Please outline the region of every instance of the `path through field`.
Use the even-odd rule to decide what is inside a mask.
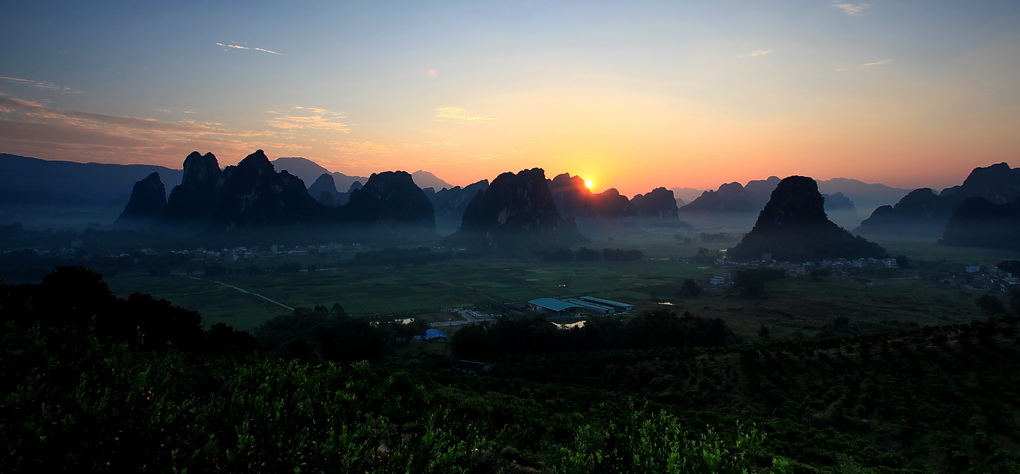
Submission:
[[[249,294],[265,300],[271,303],[275,304],[284,308],[293,312],[294,308],[277,301],[269,298],[260,294],[250,292],[241,288],[218,281],[213,280],[213,282],[233,289],[242,293]],[[196,280],[202,280],[201,278],[193,277],[188,277]]]

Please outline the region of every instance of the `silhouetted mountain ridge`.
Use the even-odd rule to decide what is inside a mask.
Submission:
[[[128,201],[133,184],[154,172],[158,172],[162,178],[176,182],[180,179],[182,171],[154,165],[128,165],[53,161],[0,153],[0,188],[4,195],[3,204],[59,204],[69,206],[96,205],[123,207]]]
[[[300,178],[306,183],[314,183],[323,174],[330,174],[333,178],[335,188],[340,192],[350,192],[350,187],[356,182],[365,182],[370,178],[359,176],[352,176],[337,172],[331,172],[314,161],[300,157],[282,157],[272,161],[275,168],[281,171],[286,171]],[[410,174],[415,184],[422,189],[430,187],[435,189],[452,188],[453,186],[428,171],[419,170]],[[318,198],[313,192],[313,197]]]
[[[472,199],[478,194],[489,188],[489,180],[482,180],[464,187],[456,186],[439,190],[429,187],[422,189],[432,203],[436,217],[437,227],[448,228],[452,230],[459,228],[464,213]]]
[[[423,189],[428,188],[432,188],[438,190],[453,188],[454,186],[446,182],[428,171],[419,170],[412,173],[410,173],[414,183],[419,187]]]
[[[728,257],[739,260],[772,259],[784,261],[815,261],[823,259],[838,258],[886,257],[886,251],[879,246],[860,237],[855,237],[829,220],[824,210],[824,198],[818,190],[817,183],[809,177],[791,176],[780,181],[764,208],[760,213],[753,229],[734,247],[728,250]]]
[[[184,161],[180,184],[172,188],[167,204],[164,216],[166,219],[192,223],[203,223],[209,219],[213,211],[211,204],[216,198],[216,186],[222,173],[216,158],[212,153],[200,154],[196,151],[189,154]]]
[[[158,172],[154,172],[134,185],[129,201],[118,219],[117,224],[125,226],[150,225],[162,216],[166,207],[166,194],[165,187],[161,180]]]
[[[415,184],[411,175],[401,170],[379,173],[373,173],[364,186],[351,192],[349,201],[342,209],[347,220],[369,226],[376,230],[396,228],[403,229],[413,229],[430,234],[435,231],[435,218],[433,206],[423,191]]]
[[[676,200],[672,191],[662,187],[656,188],[648,193],[635,195],[633,199],[629,199],[618,192],[614,187],[594,195],[586,186],[583,179],[578,176],[572,176],[568,173],[562,173],[547,182],[558,211],[563,217],[606,219],[613,219],[630,217],[653,218],[659,220],[679,223]]]
[[[978,167],[971,172],[961,185],[950,187],[937,194],[931,188],[921,188],[910,192],[894,205],[887,205],[877,208],[868,219],[865,219],[857,230],[862,233],[900,235],[918,235],[928,237],[933,237],[943,234],[949,221],[957,212],[962,203],[973,197],[981,197],[990,204],[1008,206],[1020,197],[1020,168],[1012,169],[1007,163],[999,163],[986,167]],[[960,215],[957,222],[967,221],[977,225],[977,222]],[[964,214],[968,213],[968,209],[964,209]],[[948,240],[955,241],[955,237]]]
[[[738,213],[757,212],[763,209],[775,189],[781,180],[774,175],[764,180],[751,180],[745,185],[735,182],[722,184],[716,191],[704,191],[701,196],[680,208],[680,213],[703,212]],[[833,195],[823,193],[825,209],[832,211],[843,210],[857,212],[854,203],[847,195],[840,191],[836,191]]]
[[[337,206],[345,203],[340,201],[340,192],[337,190],[333,176],[328,173],[323,173],[308,187],[308,191],[311,196],[322,204],[329,206]]]
[[[586,240],[577,230],[572,219],[562,219],[557,208],[542,169],[534,168],[516,173],[508,172],[500,174],[485,190],[475,194],[464,212],[460,230],[449,238],[451,242],[472,247],[499,251],[509,249],[568,246]]]
[[[960,246],[1020,250],[1020,198],[1006,204],[996,204],[981,196],[974,196],[962,201],[950,217],[943,232],[941,242],[950,245]]]
[[[163,212],[156,212],[153,204],[163,188],[158,175],[153,174],[135,185],[135,196],[124,213],[130,217],[136,208],[146,208],[146,216],[169,227],[219,232],[285,226],[301,226],[336,230],[341,235],[346,231],[392,232],[396,229],[409,235],[432,234],[435,228],[434,212],[423,191],[414,184],[410,174],[401,171],[372,174],[365,186],[352,192],[351,200],[346,206],[330,207],[312,198],[302,180],[286,171],[277,172],[263,151],[258,149],[236,165],[220,170],[215,156],[210,153],[203,155],[193,151],[185,160],[182,182],[173,189]]]

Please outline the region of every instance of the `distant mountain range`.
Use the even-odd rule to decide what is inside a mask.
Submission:
[[[507,191],[491,190],[487,179],[463,188],[451,185],[427,171],[384,173],[364,177],[332,172],[305,158],[254,159],[263,165],[227,168],[194,166],[191,179],[186,171],[153,165],[125,165],[52,161],[0,153],[0,222],[22,222],[23,218],[41,220],[54,227],[65,226],[71,218],[101,225],[108,224],[122,211],[126,220],[142,220],[145,215],[172,218],[183,209],[215,203],[221,210],[231,207],[223,202],[225,187],[211,192],[221,173],[234,168],[231,186],[270,186],[256,193],[264,197],[268,189],[285,189],[292,202],[306,202],[296,207],[259,201],[276,216],[229,214],[205,216],[229,227],[275,222],[307,215],[327,215],[344,222],[350,219],[376,222],[415,221],[414,213],[427,213],[431,222],[438,221],[451,230],[462,227],[462,218],[472,202],[488,194],[491,208]],[[842,177],[816,182],[828,212],[854,212],[878,206],[856,231],[869,234],[895,234],[925,230],[928,237],[940,238],[947,244],[1020,248],[1020,171],[1002,163],[975,169],[962,184],[937,192],[926,187],[912,191]],[[674,221],[696,212],[712,215],[754,215],[763,209],[780,182],[777,177],[740,183],[725,183],[716,190],[699,192],[690,188],[658,189],[629,199],[612,189],[595,195],[586,189],[579,178],[565,173],[547,181],[542,175],[559,218],[590,218],[649,217]],[[391,198],[386,193],[409,185],[418,189],[413,201],[427,201],[429,206],[408,214],[380,202]],[[281,176],[276,184],[257,177],[241,179],[245,168],[259,176]],[[347,206],[358,191],[367,189],[355,207]],[[503,180],[532,182],[511,173]],[[203,192],[185,192],[198,182]],[[236,202],[248,206],[254,194]],[[132,188],[138,199],[130,203]],[[523,173],[530,178],[540,171]],[[367,185],[375,178],[378,182],[371,188]],[[96,212],[72,209],[102,210]]]
[[[905,196],[894,205],[881,206],[862,222],[857,232],[873,235],[894,235],[930,238],[941,237],[942,242],[950,245],[1020,249],[1020,168],[1012,168],[1006,163],[1000,163],[985,167],[975,168],[960,185],[944,189],[939,193],[929,188],[916,189]]]
[[[8,154],[0,154],[0,204],[31,204],[75,206],[112,206],[121,208],[127,203],[133,184],[154,172],[158,172],[163,179],[169,182],[180,182],[183,171],[152,165],[128,165],[51,161]]]
[[[736,230],[746,229],[763,209],[781,180],[776,175],[763,180],[752,180],[744,184],[734,182],[722,184],[718,189],[705,191],[679,208],[680,218],[700,227]],[[817,182],[817,189],[823,194],[824,207],[831,219],[841,226],[851,228],[858,226],[862,217],[878,206],[892,202],[907,194],[908,190],[895,188],[880,184],[869,184],[854,179],[836,178]],[[687,188],[682,191],[689,197],[693,190]]]
[[[336,238],[354,238],[352,234],[410,238],[431,235],[435,229],[435,219],[430,201],[407,172],[388,172],[373,174],[362,188],[352,192],[346,205],[335,207],[327,206],[313,199],[300,179],[286,171],[277,171],[262,150],[257,150],[236,165],[220,169],[215,156],[210,153],[203,155],[193,151],[185,160],[183,179],[167,197],[158,173],[153,173],[134,185],[131,197],[117,222],[117,226],[179,231],[188,229],[209,235],[228,234],[253,230],[259,234],[265,229],[311,229]]]
[[[52,161],[0,153],[0,204],[23,204],[100,205],[122,207],[127,201],[133,184],[154,172],[159,172],[162,182],[171,187],[181,182],[184,170],[152,165],[125,165]],[[852,179],[837,178],[818,182],[819,190],[830,195],[842,193],[861,209],[866,211],[878,206],[895,202],[905,195],[909,190],[894,188],[880,184],[871,184]],[[283,157],[271,161],[277,171],[285,171],[303,181],[309,189],[322,175],[327,174],[333,178],[333,187],[340,193],[348,193],[356,182],[363,186],[369,177],[348,175],[338,172],[332,172],[311,160],[298,157]],[[421,189],[433,188],[435,192],[456,187],[427,171],[419,170],[410,174],[414,182]],[[671,188],[679,207],[691,204],[707,193],[719,193],[732,183],[720,187],[718,191],[704,191],[691,188]],[[752,207],[756,213],[767,199],[770,188],[763,196],[759,196]],[[774,188],[779,179],[772,177],[763,182]],[[745,185],[752,188],[756,180]]]
[[[564,219],[558,210],[543,169],[535,168],[516,173],[506,172],[496,177],[486,189],[477,191],[469,202],[463,214],[460,230],[446,238],[447,243],[478,250],[502,252],[526,248],[569,246],[588,240],[578,232],[574,219]]]
[[[728,257],[738,260],[748,260],[815,261],[834,258],[887,258],[886,251],[876,244],[854,236],[828,219],[823,204],[825,200],[819,191],[817,183],[809,177],[791,176],[777,183],[751,231],[743,237],[740,243],[728,250]]]
[[[582,178],[563,173],[547,181],[558,210],[562,217],[604,219],[627,218],[634,217],[660,220],[665,223],[680,223],[677,213],[677,201],[673,192],[662,187],[656,188],[645,194],[638,194],[630,199],[620,194],[614,187],[594,195],[586,186]]]
[[[128,202],[134,184],[155,172],[159,173],[160,181],[170,188],[182,183],[183,170],[154,165],[133,164],[129,165],[54,161],[8,154],[0,154],[0,207],[20,206],[75,207],[103,208],[120,212]],[[302,180],[306,187],[310,187],[322,174],[329,174],[333,179],[335,188],[349,194],[351,187],[360,188],[370,178],[359,176],[350,176],[337,172],[331,172],[312,161],[304,158],[286,157],[271,161],[277,171],[286,171]],[[438,190],[454,187],[428,171],[420,170],[410,174],[413,180],[420,188],[432,188]],[[347,196],[338,204],[345,204]]]
[[[339,192],[349,192],[352,185],[356,182],[364,183],[368,181],[368,177],[346,175],[342,173],[330,171],[311,160],[299,157],[282,157],[271,161],[277,171],[285,171],[299,178],[309,187],[324,174],[331,174],[336,188]],[[446,188],[452,188],[453,186],[428,171],[420,170],[411,173],[412,179],[417,186],[423,189],[430,187],[437,191]]]
[[[723,184],[716,190],[705,191],[695,198],[690,200],[680,208],[681,214],[695,212],[749,212],[756,213],[762,210],[781,180],[774,175],[764,180],[752,180],[743,185],[737,182]],[[855,179],[836,178],[817,182],[817,187],[825,199],[825,208],[830,211],[863,209],[867,212],[877,207],[895,201],[907,194],[909,190],[890,187],[882,184],[868,184]],[[686,187],[683,192],[690,197],[692,189]]]

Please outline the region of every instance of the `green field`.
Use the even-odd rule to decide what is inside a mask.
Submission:
[[[341,265],[322,269],[323,262],[312,257],[268,257],[235,265],[235,272],[209,277],[194,272],[159,276],[124,273],[106,278],[113,291],[122,296],[135,292],[149,293],[203,314],[207,325],[222,321],[240,329],[252,329],[270,318],[290,312],[286,307],[308,307],[338,303],[356,317],[379,318],[426,317],[444,308],[471,307],[483,309],[504,303],[523,303],[535,298],[590,294],[633,303],[640,310],[667,307],[705,317],[718,317],[727,321],[743,337],[755,337],[761,324],[771,327],[775,337],[808,337],[838,318],[879,324],[893,320],[923,325],[954,323],[984,317],[973,302],[982,293],[939,284],[939,278],[968,263],[994,267],[995,262],[1018,257],[1006,252],[901,242],[887,244],[893,254],[905,254],[915,262],[914,268],[875,274],[866,279],[833,277],[816,280],[789,277],[768,283],[764,298],[746,298],[733,293],[707,291],[696,297],[680,296],[679,285],[683,279],[726,273],[725,269],[688,263],[683,259],[697,252],[695,246],[681,244],[670,238],[655,235],[629,241],[595,241],[593,247],[643,248],[647,257],[641,262],[549,262],[534,258],[462,258],[414,266]],[[251,275],[239,270],[252,263],[267,267],[298,262],[307,270],[292,273]]]
[[[202,312],[207,324],[221,321],[242,329],[252,328],[274,316],[287,313],[286,309],[253,295],[257,294],[291,307],[331,306],[339,302],[347,312],[359,317],[382,317],[407,315],[454,307],[485,307],[503,303],[523,303],[535,298],[591,294],[630,301],[647,295],[647,288],[676,284],[684,278],[696,278],[705,273],[721,273],[722,269],[703,269],[679,262],[656,260],[637,262],[576,262],[554,263],[536,260],[461,259],[416,266],[397,268],[390,266],[353,266],[277,275],[252,275],[234,273],[212,277],[193,275],[148,276],[123,274],[107,278],[113,292],[122,295],[137,292],[150,293],[184,307]],[[244,289],[246,293],[225,286],[221,283]]]
[[[897,237],[895,238],[875,238],[874,240],[885,248],[890,255],[906,255],[912,259],[934,262],[941,262],[949,264],[993,266],[997,263],[1006,260],[1020,260],[1020,252],[1006,250],[971,247],[960,247],[943,245],[931,240],[912,239]]]

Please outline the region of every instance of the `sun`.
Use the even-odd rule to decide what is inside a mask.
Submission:
[[[592,189],[594,184],[592,180],[585,180],[584,183],[587,189]]]

